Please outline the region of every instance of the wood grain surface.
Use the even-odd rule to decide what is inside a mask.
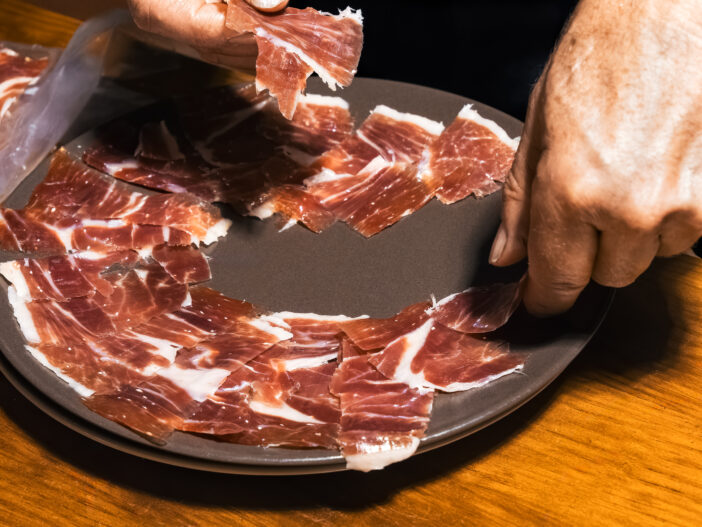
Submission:
[[[400,526],[429,525],[702,525],[702,283],[702,261],[685,256],[658,262],[634,285],[619,292],[610,313],[599,334],[560,378],[529,404],[487,429],[458,442],[373,474],[345,473],[299,477],[247,477],[202,473],[146,461],[108,449],[63,427],[30,404],[7,381],[0,377],[0,525],[100,525],[295,526],[318,525]],[[0,39],[64,46],[79,22],[14,0],[0,0]]]

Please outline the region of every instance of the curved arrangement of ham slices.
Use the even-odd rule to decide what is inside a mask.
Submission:
[[[494,122],[481,116],[467,104],[448,127],[419,115],[400,112],[379,104],[355,131],[348,104],[341,98],[309,94],[299,97],[296,114],[291,121],[281,117],[270,97],[257,93],[253,85],[222,88],[178,101],[178,119],[172,123],[154,122],[138,126],[125,122],[112,123],[99,133],[99,142],[84,153],[84,161],[99,170],[120,179],[154,189],[176,193],[189,192],[207,201],[227,203],[242,213],[265,219],[277,215],[283,228],[299,222],[316,233],[341,220],[365,237],[373,236],[424,206],[435,197],[447,205],[474,195],[479,198],[498,190],[509,171],[518,143]]]
[[[105,127],[80,161],[61,149],[54,154],[47,174],[22,209],[0,208],[0,249],[23,253],[21,258],[0,263],[0,274],[11,284],[7,294],[30,354],[78,393],[89,409],[161,445],[177,430],[232,443],[270,447],[339,449],[352,469],[368,471],[405,459],[415,452],[429,424],[436,393],[474,389],[524,368],[525,359],[492,333],[506,323],[521,301],[521,283],[474,287],[439,301],[423,300],[386,319],[272,311],[224,295],[202,284],[211,278],[208,258],[200,249],[226,235],[229,225],[213,202],[228,203],[240,213],[265,218],[277,215],[283,228],[299,223],[318,233],[339,220],[369,238],[437,198],[446,204],[495,191],[507,174],[518,141],[466,105],[450,126],[380,105],[356,128],[344,99],[301,93],[312,69],[331,85],[349,83],[361,49],[360,16],[348,10],[336,16],[289,8],[278,15],[258,14],[243,1],[231,0],[227,24],[236,31],[253,31],[259,46],[257,85],[227,87],[176,101],[178,118],[137,124],[124,120]],[[269,68],[277,59],[289,65],[284,71]],[[320,24],[330,31],[320,37]],[[160,191],[147,193],[134,185]]]

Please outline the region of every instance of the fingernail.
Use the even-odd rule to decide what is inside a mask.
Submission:
[[[495,237],[491,250],[489,258],[489,263],[494,264],[499,261],[504,251],[506,244],[507,239],[507,235],[505,230],[502,224],[501,224]]]

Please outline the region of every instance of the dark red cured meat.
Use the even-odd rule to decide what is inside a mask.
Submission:
[[[174,278],[177,282],[185,284],[192,284],[206,281],[211,278],[211,272],[207,257],[197,248],[191,245],[183,246],[171,246],[163,244],[155,247],[151,252],[153,259],[161,265],[170,276]]]
[[[20,95],[32,84],[39,78],[48,65],[50,59],[46,58],[33,59],[22,55],[0,45],[0,121],[8,116],[12,107]]]
[[[387,379],[369,364],[369,356],[364,355],[345,359],[335,372],[331,384],[331,392],[340,399],[341,413],[339,444],[347,463],[347,468],[365,471],[380,469],[390,464],[407,458],[415,452],[428,425],[433,401],[433,390],[411,388],[403,383]]]
[[[498,190],[505,179],[512,164],[519,139],[512,139],[494,122],[483,118],[468,105],[462,110],[454,121],[430,148],[428,168],[422,175],[427,184],[436,190],[436,196],[444,203],[449,204],[463,199],[473,194],[478,198]]]
[[[176,428],[180,426],[184,419],[198,404],[188,392],[171,381],[159,376],[143,381],[137,384],[125,384],[112,393],[96,394],[85,400],[84,404],[93,411],[106,418],[129,428],[157,444],[163,444]]]
[[[23,298],[34,300],[53,300],[64,301],[71,298],[91,296],[97,291],[104,295],[110,295],[113,291],[112,283],[101,276],[103,272],[114,266],[128,268],[136,264],[139,259],[137,253],[130,251],[121,251],[97,256],[78,253],[70,255],[10,261],[0,264],[0,271],[15,287]]]
[[[275,144],[262,135],[258,130],[264,118],[263,112],[271,103],[271,98],[263,94],[257,95],[253,84],[222,87],[177,100],[185,135],[203,160],[215,167],[225,167],[238,163],[263,162],[274,153]]]
[[[281,227],[285,228],[289,222],[297,222],[301,223],[314,232],[319,233],[331,226],[336,220],[335,215],[324,207],[317,198],[302,187],[291,185],[276,186],[265,195],[263,204],[251,210],[250,215],[265,219],[274,214],[282,216]]]
[[[180,148],[180,143],[184,143],[185,139],[179,139],[172,135],[163,121],[159,123],[148,123],[143,126],[138,137],[134,125],[120,121],[116,121],[99,130],[96,143],[84,152],[83,161],[89,165],[116,178],[149,188],[176,193],[190,193],[206,201],[220,201],[222,196],[221,183],[217,178],[211,177],[212,166],[208,165],[191,147],[184,152]]]
[[[181,349],[178,353],[176,363],[183,367],[192,368],[220,368],[235,371],[285,338],[290,336],[285,332],[271,326],[258,319],[253,319],[242,317],[235,321],[227,330],[199,343],[193,347]]]
[[[291,369],[290,364],[301,364],[294,361],[305,361],[307,366],[311,364],[315,366],[335,359],[339,351],[341,334],[340,324],[353,319],[343,316],[330,316],[285,312],[275,314],[265,318],[273,324],[280,324],[282,328],[292,333],[292,337],[269,350],[259,358],[263,360],[268,360],[278,364],[283,364],[282,369]]]
[[[52,222],[57,218],[63,218],[99,220],[118,219],[134,224],[155,225],[174,228],[187,232],[197,239],[209,243],[213,242],[211,229],[223,222],[228,225],[221,217],[219,210],[196,197],[188,194],[153,195],[149,196],[132,191],[128,186],[100,173],[77,160],[72,159],[65,150],[61,149],[53,156],[47,177],[35,189],[24,211],[33,218],[41,221]]]
[[[338,85],[347,86],[351,83],[358,64],[363,43],[362,22],[360,14],[348,9],[338,15],[323,14],[310,8],[302,10],[289,7],[279,13],[269,15],[260,13],[241,0],[231,0],[228,5],[226,26],[238,32],[254,33],[259,50],[256,66],[256,82],[258,91],[266,89],[277,98],[281,113],[289,120],[294,115],[298,96],[304,91],[306,79],[314,71],[333,89]]]
[[[99,220],[63,218],[46,222],[35,219],[24,210],[0,209],[0,248],[9,251],[18,251],[35,253],[39,255],[59,255],[74,251],[86,251],[107,253],[122,250],[147,250],[162,244],[177,246],[189,245],[194,239],[191,235],[183,231],[168,227],[132,224],[119,220]]]
[[[324,154],[313,166],[319,171],[328,170],[337,174],[356,175],[378,156],[389,162],[417,163],[421,160],[426,148],[438,138],[443,128],[441,124],[416,115],[401,113],[382,105],[375,108],[371,114],[361,125],[354,135]]]
[[[403,163],[389,163],[378,157],[356,175],[330,177],[324,174],[318,178],[313,178],[307,182],[308,190],[319,202],[322,206],[330,211],[339,219],[347,223],[362,235],[369,237],[374,235],[425,205],[433,196],[424,183],[417,178],[417,166]]]
[[[463,333],[484,333],[493,331],[504,325],[509,319],[521,302],[523,281],[512,283],[473,287],[445,298],[428,311],[434,320],[447,327]]]
[[[415,329],[428,319],[426,312],[431,306],[431,302],[427,301],[414,304],[404,309],[398,314],[392,317],[384,319],[368,318],[361,318],[339,323],[340,330],[353,342],[351,343],[365,352],[379,350],[387,346],[390,342]]]
[[[386,377],[417,387],[432,388],[448,392],[462,391],[478,387],[505,375],[519,371],[524,366],[525,358],[522,354],[511,353],[506,342],[473,337],[447,328],[429,318],[422,326],[392,342],[382,351],[372,356],[369,361]]]
[[[89,338],[97,340],[98,336],[114,335],[120,331],[139,325],[160,314],[174,311],[185,302],[188,293],[187,286],[176,282],[157,264],[143,269],[133,270],[105,278],[111,281],[112,293],[106,296],[97,292],[89,297],[72,298],[62,302],[50,300],[29,302],[17,297],[13,287],[11,295],[14,309],[26,338],[30,342],[63,345]],[[24,321],[22,317],[25,310],[30,320]]]
[[[190,287],[191,304],[181,308],[172,315],[200,330],[212,335],[226,331],[241,317],[250,317],[256,313],[258,308],[247,302],[230,298],[210,288],[202,286]]]
[[[148,378],[116,358],[100,354],[85,342],[79,341],[69,346],[49,344],[41,344],[34,346],[27,346],[30,353],[44,364],[50,365],[53,371],[60,373],[67,382],[72,381],[70,386],[83,396],[89,396],[95,393],[109,393],[119,389],[123,385],[136,384]]]
[[[231,375],[214,396],[202,403],[181,426],[183,430],[197,433],[214,434],[221,440],[242,444],[269,446],[284,446],[298,448],[335,448],[339,425],[339,413],[338,400],[329,393],[329,383],[336,364],[332,363],[312,368],[305,368],[289,372],[277,372],[266,363],[255,360]],[[280,417],[284,415],[294,419]]]
[[[345,140],[353,134],[353,119],[349,111],[348,104],[341,98],[315,95],[304,95],[300,97],[294,117],[290,120],[284,119],[280,115],[270,111],[266,112],[260,128],[262,134],[304,165],[309,164],[304,158],[308,157],[312,160]],[[296,155],[297,151],[304,155]]]

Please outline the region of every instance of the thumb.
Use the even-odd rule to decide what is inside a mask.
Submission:
[[[524,132],[518,148],[509,174],[506,180],[503,195],[502,221],[494,240],[489,259],[491,264],[498,266],[506,266],[514,264],[527,256],[527,242],[529,227],[531,200],[531,188],[542,149],[544,128],[542,116],[543,114],[541,81],[534,89],[530,98]]]

